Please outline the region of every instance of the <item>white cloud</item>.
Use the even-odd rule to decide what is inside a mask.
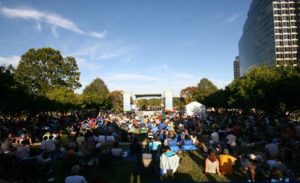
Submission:
[[[84,59],[80,58],[76,58],[77,63],[80,71],[86,73],[84,74],[89,74],[86,72],[99,72],[102,68],[103,67],[99,64],[95,62],[87,61]]]
[[[7,66],[11,64],[12,66],[17,67],[18,64],[20,60],[20,57],[18,56],[12,56],[8,57],[0,57],[0,65],[5,65]]]
[[[239,17],[241,16],[241,13],[237,13],[229,17],[225,20],[225,23],[230,23],[234,21]]]
[[[78,57],[83,58],[83,57],[93,61],[98,60],[108,60],[126,55],[127,54],[134,49],[132,46],[124,46],[119,43],[112,43],[114,42],[108,43],[100,42],[94,42],[96,43],[82,45],[79,49],[75,51],[68,54],[74,56]],[[130,59],[132,61],[132,56],[128,56],[131,57]]]
[[[19,18],[27,20],[33,20],[37,22],[37,29],[40,30],[39,25],[42,23],[46,23],[52,26],[52,30],[58,27],[59,28],[65,29],[74,32],[87,36],[98,38],[102,38],[106,35],[106,31],[100,32],[90,32],[84,31],[78,27],[75,23],[68,19],[56,14],[48,13],[32,9],[24,8],[11,8],[3,7],[1,8],[0,9],[0,13],[10,18]]]
[[[99,76],[99,74],[95,72],[90,73],[92,74],[82,76],[80,80],[82,86],[80,89],[76,90],[77,93],[81,93],[86,86],[90,83],[92,82],[92,80],[98,77],[102,79],[106,84],[108,87],[110,91],[117,90],[121,90],[136,93],[143,93],[160,92],[161,87],[157,87],[158,80],[159,79],[154,77],[140,74],[124,73],[112,73]]]

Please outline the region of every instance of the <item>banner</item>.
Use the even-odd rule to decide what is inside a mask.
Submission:
[[[131,94],[127,92],[124,92],[123,95],[123,111],[126,112],[131,111]]]
[[[174,110],[173,109],[173,96],[171,91],[166,91],[165,94],[165,110],[170,111]]]

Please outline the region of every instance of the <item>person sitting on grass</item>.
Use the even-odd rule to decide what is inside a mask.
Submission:
[[[160,170],[161,178],[166,175],[169,170],[172,176],[176,171],[179,166],[179,164],[180,158],[172,151],[171,150],[169,146],[167,146],[165,147],[165,151],[160,157]]]
[[[21,143],[22,145],[18,147],[17,146],[16,155],[18,159],[19,157],[19,159],[23,160],[29,157],[30,151],[30,149],[27,141],[22,141]]]
[[[79,165],[74,165],[71,170],[71,175],[66,177],[65,179],[65,183],[87,183],[87,182],[84,176],[81,176],[79,175],[80,167]]]
[[[227,148],[226,150],[225,148],[224,153],[223,153],[219,155],[220,165],[220,172],[223,174],[228,175],[232,175],[234,170],[235,160],[236,162],[237,158],[229,154]]]
[[[208,173],[216,174],[221,175],[220,171],[220,167],[219,160],[217,158],[216,154],[214,152],[210,152],[208,156],[205,160],[205,174]]]
[[[123,152],[122,148],[119,147],[119,143],[116,141],[113,146],[115,146],[111,149],[111,153],[114,158],[120,159],[122,157],[123,153]]]

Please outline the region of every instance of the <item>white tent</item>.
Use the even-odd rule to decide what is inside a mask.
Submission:
[[[206,107],[202,104],[198,102],[194,101],[190,103],[185,106],[185,114],[189,116],[200,115],[202,116],[205,115],[206,111]]]

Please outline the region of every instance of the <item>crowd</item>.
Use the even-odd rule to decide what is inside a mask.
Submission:
[[[55,175],[53,164],[57,161],[62,161],[62,172],[65,178],[65,182],[87,182],[84,176],[79,175],[87,167],[107,168],[114,162],[123,160],[135,162],[137,172],[143,162],[143,154],[149,154],[154,163],[154,169],[158,169],[162,178],[170,174],[172,177],[180,165],[180,154],[194,149],[200,151],[205,158],[203,174],[216,174],[220,176],[234,174],[238,169],[242,170],[247,180],[251,182],[261,181],[280,182],[287,182],[296,180],[294,174],[300,173],[290,171],[287,162],[299,160],[299,150],[300,126],[298,122],[290,121],[286,118],[278,115],[268,115],[261,113],[243,114],[226,112],[224,113],[211,113],[206,116],[189,116],[179,113],[174,113],[148,116],[124,115],[117,115],[102,113],[95,115],[64,115],[58,116],[40,115],[33,118],[0,118],[0,137],[1,141],[0,158],[0,176],[9,179],[27,179],[36,182],[41,180],[54,181]],[[130,144],[128,148],[121,147],[123,143]],[[95,175],[95,182],[100,178]]]

